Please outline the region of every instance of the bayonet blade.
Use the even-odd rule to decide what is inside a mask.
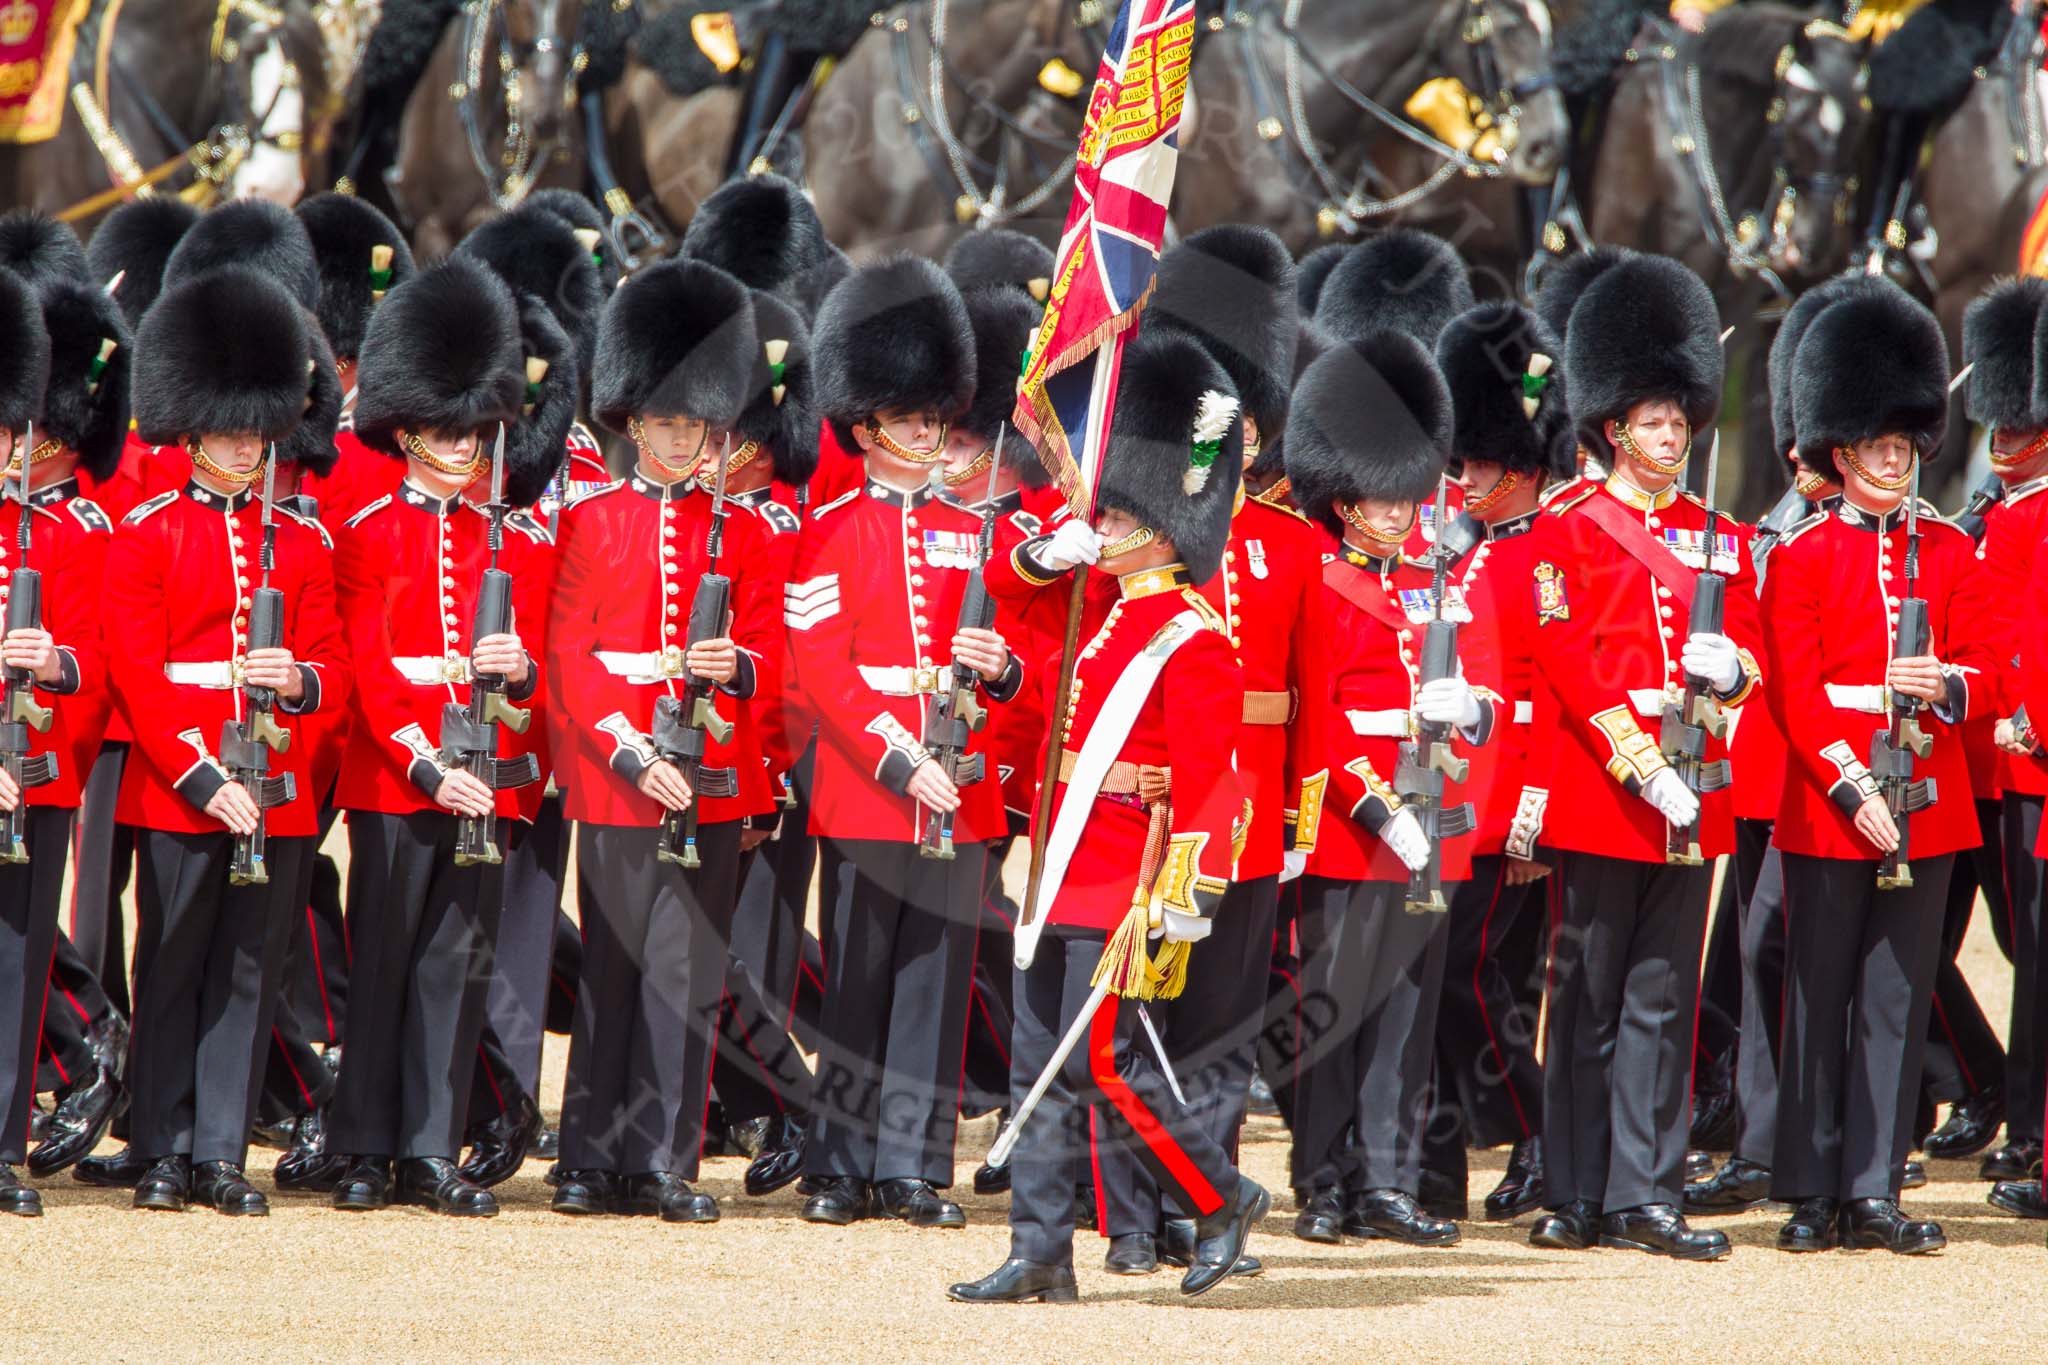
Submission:
[[[1977,364],[1974,360],[1959,369],[1953,377],[1948,386],[1947,393],[1952,395],[1966,382]]]
[[[713,516],[723,515],[732,443],[732,434],[728,431],[724,438],[722,451],[714,482],[713,497]]]
[[[504,468],[505,424],[501,420],[497,427],[491,461],[490,492],[489,504],[494,510],[503,503],[505,476]]]
[[[999,424],[998,436],[991,448],[991,462],[985,498],[985,504],[992,507],[996,493],[1000,468],[1002,444],[1006,436],[1007,428],[1007,419]]]
[[[33,425],[32,420],[25,423],[24,443],[17,448],[16,457],[19,463],[16,492],[19,501],[18,548],[24,567],[31,544],[30,502],[29,497],[30,455],[34,448]]]

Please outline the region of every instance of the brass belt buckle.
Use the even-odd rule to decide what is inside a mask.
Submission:
[[[919,667],[911,670],[911,690],[913,694],[931,694],[939,691],[938,669],[930,667]]]
[[[451,651],[442,662],[442,681],[449,683],[460,683],[467,680],[466,661]]]
[[[244,686],[246,661],[245,657],[238,656],[230,661],[230,672],[231,686]]]
[[[664,678],[681,677],[685,670],[683,649],[670,643],[662,649],[659,662],[659,671]]]

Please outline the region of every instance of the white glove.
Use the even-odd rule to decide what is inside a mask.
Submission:
[[[1213,921],[1200,916],[1187,914],[1171,909],[1162,909],[1164,940],[1169,943],[1194,943],[1206,938],[1213,929]]]
[[[1065,571],[1082,564],[1094,565],[1099,557],[1101,538],[1093,527],[1080,519],[1070,519],[1062,524],[1033,553],[1046,567],[1056,571]]]
[[[1475,692],[1463,677],[1455,676],[1424,683],[1416,695],[1414,709],[1421,720],[1435,724],[1447,724],[1468,731],[1477,725],[1481,718],[1481,704]]]
[[[1283,867],[1279,875],[1279,882],[1283,884],[1296,879],[1304,874],[1308,858],[1307,852],[1291,851],[1283,851]]]
[[[1681,828],[1691,826],[1698,818],[1700,805],[1698,796],[1689,788],[1675,770],[1666,768],[1653,775],[1641,790],[1641,796],[1660,812],[1671,825]]]
[[[1719,692],[1732,692],[1742,678],[1742,667],[1736,644],[1725,635],[1701,632],[1689,635],[1681,651],[1681,665],[1688,674],[1705,679]]]
[[[1413,812],[1404,808],[1381,826],[1378,836],[1395,854],[1410,871],[1420,871],[1428,866],[1431,851],[1429,842]]]

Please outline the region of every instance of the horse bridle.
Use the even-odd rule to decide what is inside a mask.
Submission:
[[[450,93],[455,100],[469,155],[497,209],[514,208],[529,194],[555,146],[537,146],[526,128],[522,83],[508,23],[497,25],[496,61],[501,103],[507,125],[494,167],[477,106],[494,19],[506,0],[466,0],[461,77]],[[541,0],[541,31],[535,42],[535,52],[552,51],[557,41],[553,21],[560,0]],[[567,61],[566,87],[572,107],[577,83],[587,59],[580,40],[573,45]]]

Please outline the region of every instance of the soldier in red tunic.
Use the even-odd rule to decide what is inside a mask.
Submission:
[[[601,423],[635,443],[636,469],[623,483],[586,495],[565,510],[550,640],[566,815],[580,823],[579,873],[585,947],[562,1122],[560,1182],[552,1206],[561,1213],[653,1213],[670,1222],[716,1222],[717,1201],[694,1188],[735,897],[743,821],[772,809],[752,703],[778,649],[780,591],[759,522],[741,513],[724,525],[718,572],[732,579],[729,621],[692,640],[690,614],[715,528],[712,485],[728,436],[751,397],[758,347],[749,292],[722,270],[680,259],[645,270],[607,306],[600,333],[593,408]],[[702,767],[690,769],[657,743],[659,708],[701,681],[732,728],[709,737]],[[694,807],[698,867],[682,867],[667,817]]]
[[[1196,587],[1219,574],[1240,479],[1241,431],[1228,375],[1195,341],[1172,328],[1144,328],[1125,347],[1109,442],[1098,481],[1095,526],[1076,520],[990,564],[990,590],[1013,602],[1047,589],[1066,599],[1065,571],[1094,561],[1073,686],[1060,725],[1059,783],[1039,900],[1043,932],[1028,963],[1016,971],[1011,1094],[1019,1106],[1087,1011],[1086,1037],[1067,1053],[1035,1112],[1023,1116],[1013,1160],[1010,1257],[987,1277],[950,1286],[949,1297],[966,1302],[1073,1301],[1074,1161],[1088,1151],[1089,1102],[1108,1134],[1199,1222],[1182,1293],[1199,1295],[1239,1267],[1249,1230],[1269,1208],[1268,1192],[1237,1170],[1197,1116],[1177,1098],[1139,1023],[1141,1000],[1177,991],[1225,899],[1247,820],[1244,787],[1231,766],[1244,687],[1219,615]],[[1147,936],[1165,936],[1159,962],[1148,960]],[[1057,672],[1042,681],[1056,703]]]
[[[277,726],[292,735],[295,715],[347,704],[349,673],[321,531],[286,510],[276,512],[273,554],[257,487],[270,446],[297,434],[320,387],[325,351],[309,314],[265,275],[225,266],[171,284],[151,309],[138,333],[133,405],[142,438],[186,448],[194,469],[188,487],[137,506],[117,531],[108,552],[105,599],[108,618],[124,621],[124,646],[109,655],[115,696],[135,737],[136,754],[123,775],[118,818],[139,828],[139,897],[143,922],[154,926],[147,970],[139,975],[133,1069],[132,1149],[145,1170],[134,1199],[140,1208],[179,1209],[190,1199],[233,1213],[266,1213],[267,1204],[241,1171],[285,950],[298,907],[288,903],[317,828],[304,744],[269,752],[270,772],[291,778],[291,798],[266,810],[222,764],[218,746],[230,723],[250,724],[250,688],[274,693]],[[251,648],[251,609],[266,557],[284,604],[281,646]],[[254,834],[267,826],[266,881],[231,882],[237,840]],[[318,447],[316,431],[299,448]]]
[[[1554,931],[1545,1069],[1545,1203],[1554,1210],[1531,1230],[1536,1245],[1571,1250],[1598,1244],[1698,1260],[1728,1255],[1725,1235],[1689,1229],[1680,1211],[1690,1099],[1689,1054],[1713,861],[1734,846],[1721,742],[1702,730],[1694,760],[1675,767],[1660,747],[1663,712],[1691,692],[1729,706],[1748,700],[1758,683],[1755,589],[1742,535],[1732,522],[1706,539],[1709,512],[1677,486],[1696,432],[1713,423],[1723,368],[1713,298],[1696,275],[1666,258],[1625,254],[1584,287],[1569,315],[1565,365],[1580,442],[1614,463],[1611,477],[1560,496],[1528,584],[1537,618],[1534,730],[1549,750],[1529,763],[1549,780],[1524,817],[1561,853],[1562,912]],[[1726,609],[1721,631],[1688,629],[1697,576],[1708,571],[1726,578]]]
[[[960,666],[973,674],[988,701],[1006,700],[1023,684],[1023,668],[994,630],[956,629],[968,574],[977,566],[979,519],[940,497],[948,424],[972,401],[975,379],[974,337],[958,293],[936,265],[898,256],[847,276],[820,307],[814,339],[820,413],[867,462],[866,483],[812,513],[784,599],[791,669],[819,726],[811,827],[820,838],[832,900],[821,909],[826,980],[821,1049],[805,1167],[823,1186],[803,1208],[807,1220],[842,1225],[878,1211],[924,1227],[962,1226],[962,1210],[937,1192],[952,1183],[959,1078],[986,841],[1004,832],[1000,784],[985,766],[986,731],[971,737],[963,764],[949,772],[924,741],[936,696]],[[951,818],[953,859],[922,856],[928,821]]]
[[[1908,1254],[1938,1250],[1946,1241],[1938,1224],[1905,1218],[1898,1205],[1903,1166],[1914,1139],[1921,1050],[1940,940],[1943,901],[1955,854],[1978,843],[1967,761],[1958,734],[1974,705],[1996,705],[1998,640],[1983,575],[1965,533],[1906,506],[1917,458],[1940,447],[1948,407],[1946,350],[1933,315],[1895,286],[1826,307],[1801,339],[1792,372],[1801,449],[1830,452],[1843,480],[1843,503],[1800,524],[1772,553],[1763,610],[1772,661],[1770,700],[1787,740],[1789,768],[1773,836],[1784,862],[1788,958],[1771,1197],[1799,1205],[1777,1240],[1786,1251],[1877,1247]],[[1880,736],[1903,750],[1915,790],[1887,790],[1872,771]],[[1896,636],[1908,602],[1924,603],[1928,634],[1916,649]],[[1930,744],[1922,747],[1896,721],[1906,706]]]

